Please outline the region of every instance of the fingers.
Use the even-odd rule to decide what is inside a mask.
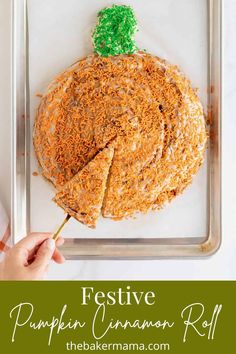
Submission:
[[[46,273],[46,268],[52,258],[58,264],[64,263],[65,259],[61,253],[56,247],[60,247],[64,243],[64,239],[60,236],[55,242],[52,238],[52,234],[46,233],[34,233],[29,235],[23,239],[16,245],[10,250],[10,252],[16,263],[20,266],[26,266],[36,274],[37,273],[36,277],[43,277],[43,273]]]
[[[64,257],[58,249],[55,249],[54,253],[52,259],[53,257],[53,259],[56,263],[61,264],[65,262],[65,258]]]
[[[65,262],[65,258],[64,257],[58,249],[56,248],[54,252],[53,257],[52,257],[55,262],[60,264]],[[63,245],[64,241],[64,239],[60,237],[59,237],[56,242],[56,246],[60,247],[61,246]]]
[[[52,239],[52,235],[48,233],[34,233],[26,237],[8,251],[4,260],[4,278],[3,277],[2,272],[3,265],[0,263],[0,278],[7,279],[12,280],[35,280],[44,279],[46,275],[51,259],[58,263],[63,263],[65,259],[58,249],[55,247],[60,247],[64,242],[63,238],[59,237],[56,242]]]
[[[29,267],[34,270],[36,269],[41,272],[44,273],[55,251],[55,241],[51,238],[47,238],[39,248],[36,255],[34,260],[30,266]]]
[[[49,233],[31,233],[31,234],[27,236],[17,243],[17,245],[12,249],[19,255],[29,259],[34,258],[34,256],[40,246],[46,239],[51,237],[53,235]],[[59,237],[56,242],[56,246],[60,246],[64,243],[64,239],[61,237]]]
[[[46,239],[51,237],[51,234],[47,233],[31,233],[31,234],[27,236],[17,243],[13,249],[15,252],[21,256],[29,258],[33,257],[36,250]]]
[[[56,241],[56,246],[59,247],[63,245],[65,240],[63,239],[65,238],[59,237],[58,238]]]

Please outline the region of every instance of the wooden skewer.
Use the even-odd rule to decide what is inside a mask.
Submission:
[[[56,232],[55,234],[54,232],[53,239],[56,241],[59,236],[60,233],[64,226],[68,221],[71,217],[68,213],[67,215],[63,222],[60,226]]]

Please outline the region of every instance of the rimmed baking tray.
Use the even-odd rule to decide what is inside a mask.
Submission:
[[[63,235],[67,238],[62,252],[69,259],[145,259],[183,257],[200,257],[212,255],[219,247],[221,240],[221,136],[222,90],[221,68],[222,58],[222,0],[160,0],[156,1],[150,0],[140,1],[128,0],[124,3],[132,5],[137,13],[140,24],[138,39],[141,49],[146,45],[151,53],[164,57],[171,62],[179,65],[190,78],[195,86],[199,86],[199,94],[206,112],[210,112],[211,121],[209,145],[205,164],[189,189],[160,213],[138,216],[136,220],[113,222],[103,218],[95,231],[89,230],[74,220],[66,227]],[[97,10],[111,3],[105,0],[94,0],[90,2],[80,2],[73,0],[44,0],[39,2],[35,0],[12,0],[12,180],[12,236],[15,243],[30,231],[54,231],[63,219],[64,213],[52,203],[53,189],[43,178],[32,176],[33,172],[38,169],[32,146],[32,128],[37,104],[36,91],[40,92],[53,77],[78,58],[92,53],[88,38]]]

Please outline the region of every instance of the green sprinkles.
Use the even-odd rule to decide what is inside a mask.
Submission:
[[[135,34],[137,30],[137,21],[135,17],[133,9],[129,6],[124,6],[112,5],[114,6],[105,8],[98,13],[98,23],[94,31],[92,36],[94,45],[94,51],[99,55],[104,57],[113,56],[121,54],[131,54],[135,53],[138,49],[134,39]]]

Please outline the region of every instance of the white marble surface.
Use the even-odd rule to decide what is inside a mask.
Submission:
[[[223,221],[223,241],[220,250],[212,258],[197,260],[169,260],[147,261],[68,261],[62,266],[52,264],[49,274],[49,279],[141,279],[236,279],[236,209],[235,205],[236,193],[234,186],[236,179],[236,122],[234,110],[234,104],[236,100],[236,48],[235,44],[236,22],[236,0],[224,0],[224,103],[223,126]],[[10,4],[11,0],[0,0],[0,163],[0,197],[8,212],[10,212]]]

